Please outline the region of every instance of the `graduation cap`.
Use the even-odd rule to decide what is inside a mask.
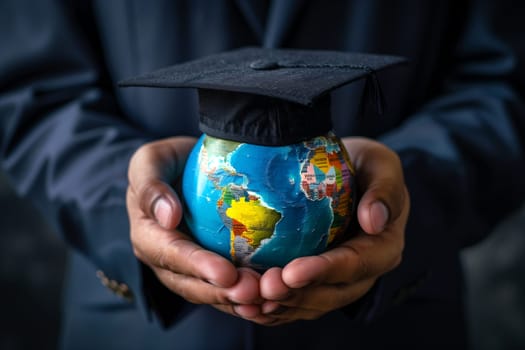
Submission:
[[[405,62],[404,58],[393,56],[309,50],[253,48],[244,48],[221,53],[173,66],[119,82],[119,86],[124,87],[134,86],[172,88],[197,88],[199,93],[200,119],[199,126],[202,132],[214,137],[252,144],[275,146],[297,143],[316,136],[324,135],[332,129],[330,109],[330,91],[360,79],[366,78],[365,93],[374,103],[379,114],[383,112],[384,104],[381,89],[375,73],[385,68]]]

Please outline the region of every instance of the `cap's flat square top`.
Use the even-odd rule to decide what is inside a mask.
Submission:
[[[357,53],[326,51],[284,49],[244,48],[217,54],[162,69],[120,82],[118,86],[139,86],[173,88],[197,88],[247,93],[271,97],[304,105],[310,105],[319,97],[341,86],[365,77],[372,73],[406,61],[403,57]]]

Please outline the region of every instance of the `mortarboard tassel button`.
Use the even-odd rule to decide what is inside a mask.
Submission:
[[[279,68],[279,66],[278,62],[270,60],[261,59],[250,62],[249,67],[254,70],[270,70]]]

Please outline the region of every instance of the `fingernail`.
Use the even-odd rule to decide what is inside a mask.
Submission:
[[[263,314],[268,315],[279,315],[287,311],[288,309],[288,307],[282,305],[276,304],[274,305],[269,305],[265,307],[265,305],[263,305],[262,312]]]
[[[235,315],[241,317],[243,316],[240,314],[239,307],[238,305],[234,305],[232,306],[232,310],[234,314]]]
[[[378,233],[384,230],[389,218],[389,212],[385,204],[379,201],[371,203],[370,209],[370,213],[372,225],[374,233]]]
[[[156,219],[159,224],[160,225],[165,228],[169,228],[169,225],[171,221],[172,212],[172,208],[167,200],[161,197],[161,198],[157,199],[154,205],[154,209],[153,211]]]
[[[233,309],[234,314],[238,316],[246,319],[250,319],[256,317],[261,314],[260,309],[261,308],[257,305],[233,305],[232,309]]]

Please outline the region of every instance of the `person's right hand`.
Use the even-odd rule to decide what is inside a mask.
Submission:
[[[140,260],[151,268],[162,283],[173,292],[192,303],[212,305],[222,311],[248,319],[258,319],[263,322],[268,316],[261,315],[259,306],[262,302],[259,291],[259,274],[251,269],[237,268],[226,259],[199,246],[187,235],[177,229],[182,218],[182,207],[177,195],[171,186],[182,174],[185,162],[196,140],[188,137],[175,137],[143,145],[138,149],[131,159],[128,172],[129,184],[127,194],[127,206],[130,223],[131,239],[135,255]]]

